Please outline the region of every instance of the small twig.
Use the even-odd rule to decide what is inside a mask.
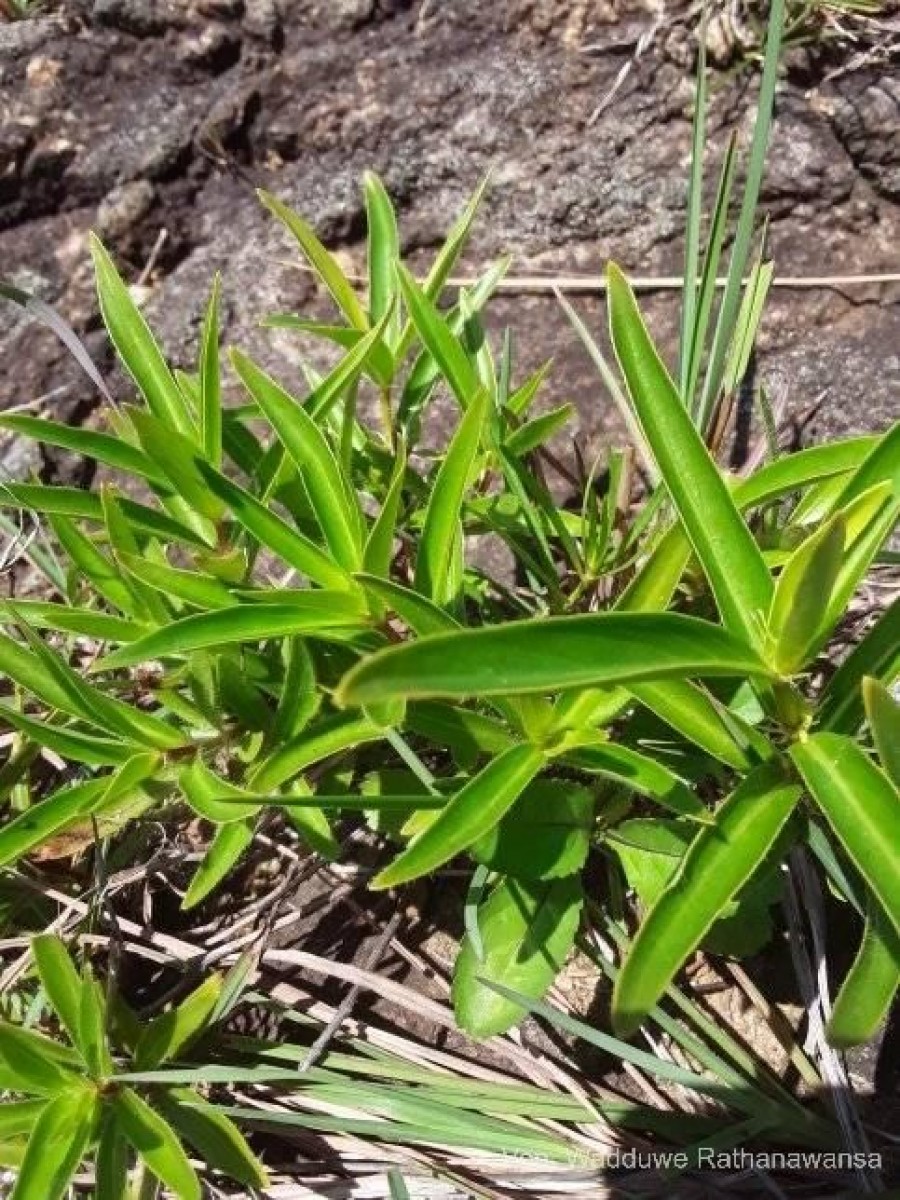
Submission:
[[[345,1021],[350,1016],[362,989],[360,984],[353,984],[344,999],[338,1006],[329,1022],[317,1037],[298,1067],[299,1073],[304,1074],[321,1059],[330,1043]],[[402,911],[398,909],[384,928],[371,951],[364,960],[364,970],[371,971],[376,968],[398,930],[402,917]]]

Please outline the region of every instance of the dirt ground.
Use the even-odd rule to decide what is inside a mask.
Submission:
[[[259,356],[289,384],[298,378],[299,342],[258,329],[258,318],[274,309],[328,313],[282,231],[261,211],[253,185],[268,187],[304,213],[350,265],[361,263],[364,214],[359,182],[366,167],[380,172],[399,207],[407,252],[424,265],[464,200],[490,167],[494,180],[464,265],[474,271],[505,251],[515,254],[514,272],[600,273],[611,256],[636,276],[677,273],[682,252],[696,12],[680,6],[657,11],[642,0],[508,0],[487,6],[470,0],[63,0],[50,11],[0,29],[0,273],[54,305],[80,331],[105,371],[113,364],[97,320],[86,246],[87,230],[98,229],[130,280],[145,285],[146,311],[176,363],[191,365],[199,315],[214,270],[224,271],[226,339]],[[900,82],[891,48],[900,38],[896,15],[887,14],[850,40],[833,41],[827,27],[811,45],[789,49],[763,198],[779,277],[897,272],[900,235]],[[900,414],[900,283],[775,291],[764,325],[758,371],[809,436],[882,427]],[[575,399],[591,450],[601,450],[613,419],[588,361],[552,295],[499,297],[492,320],[515,330],[520,372],[552,355],[556,362],[545,403]],[[0,407],[35,401],[71,420],[88,414],[96,398],[55,340],[7,306],[0,310]],[[752,31],[722,18],[708,36],[714,61],[711,177],[729,128],[748,128],[754,89]],[[674,294],[645,297],[654,331],[671,346],[676,318]],[[7,471],[56,470],[9,445],[2,458]],[[577,300],[593,329],[603,327],[602,298],[594,294]]]

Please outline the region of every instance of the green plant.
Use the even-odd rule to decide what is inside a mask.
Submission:
[[[17,1098],[5,1100],[0,1111],[0,1162],[18,1170],[12,1200],[54,1200],[65,1195],[84,1158],[93,1159],[96,1197],[147,1196],[147,1172],[184,1200],[201,1197],[201,1184],[182,1143],[199,1152],[210,1166],[251,1188],[265,1186],[265,1172],[228,1116],[183,1081],[144,1083],[147,1074],[178,1058],[212,1021],[219,1019],[224,998],[222,976],[213,974],[179,1004],[143,1025],[118,995],[108,1000],[87,963],[79,973],[61,940],[51,934],[34,938],[31,949],[46,1007],[67,1042],[53,1039],[31,1028],[0,1021],[0,1087]]]
[[[460,1024],[481,1037],[507,1029],[521,1017],[520,995],[539,999],[567,959],[584,905],[583,867],[593,851],[605,866],[611,912],[625,875],[649,904],[615,982],[612,1021],[620,1036],[633,1034],[699,945],[730,949],[727,926],[765,928],[788,848],[807,840],[844,898],[869,913],[866,942],[846,988],[877,979],[865,1020],[854,1025],[839,999],[831,1034],[841,1043],[869,1033],[896,989],[900,892],[894,860],[900,817],[892,743],[897,709],[887,692],[900,666],[897,604],[881,618],[823,689],[815,670],[853,595],[892,532],[900,509],[900,429],[780,456],[774,443],[763,466],[738,478],[715,462],[755,338],[772,266],[753,254],[757,202],[775,86],[782,8],[775,3],[754,134],[721,303],[714,296],[733,192],[735,147],[728,147],[704,255],[700,253],[704,75],[699,80],[678,380],[667,370],[620,270],[608,270],[610,330],[619,370],[609,365],[575,313],[572,318],[635,438],[635,452],[610,451],[605,490],[589,472],[571,509],[553,500],[545,442],[568,420],[568,409],[533,415],[545,369],[516,382],[510,336],[492,347],[480,315],[507,264],[493,267],[446,312],[438,305],[482,197],[479,189],[421,283],[399,262],[396,218],[383,186],[367,176],[368,292],[365,302],[305,221],[271,196],[263,196],[334,300],[344,323],[334,326],[281,314],[268,323],[326,340],[343,353],[325,376],[308,369],[306,394],[298,398],[237,349],[229,357],[244,400],[224,406],[216,284],[209,302],[195,372],[172,371],[104,248],[93,246],[103,320],[141,403],[105,410],[105,430],[74,429],[33,415],[2,418],[4,428],[82,453],[137,483],[139,498],[110,482],[96,492],[24,482],[5,485],[0,502],[45,518],[67,571],[46,570],[57,599],[7,601],[0,667],[10,684],[1,717],[17,739],[2,782],[20,810],[0,831],[0,865],[10,866],[71,824],[102,818],[109,826],[177,805],[207,820],[214,834],[184,898],[186,908],[205,900],[239,862],[265,809],[277,809],[323,857],[340,852],[332,817],[360,813],[393,849],[373,887],[399,887],[466,855],[474,864],[453,996]],[[461,411],[448,447],[437,451],[423,439],[423,417],[443,387]],[[506,577],[466,559],[471,538],[500,543],[515,565]],[[42,748],[66,763],[59,779],[32,768]],[[646,885],[664,842],[671,869],[656,890]],[[75,659],[79,637],[93,648],[87,673]],[[363,416],[370,397],[379,416],[374,428]]]

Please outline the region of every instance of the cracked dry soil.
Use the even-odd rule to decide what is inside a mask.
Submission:
[[[427,262],[455,213],[489,167],[495,177],[463,266],[472,271],[508,250],[517,256],[512,272],[599,273],[611,256],[636,275],[672,274],[680,269],[693,81],[692,14],[675,6],[606,109],[591,117],[656,17],[644,0],[506,0],[489,6],[469,0],[64,0],[42,15],[0,27],[0,273],[58,308],[84,336],[101,368],[112,372],[113,361],[98,323],[87,254],[87,230],[99,230],[130,280],[146,284],[146,312],[176,364],[191,364],[200,310],[214,271],[224,271],[225,338],[259,357],[289,383],[298,378],[298,342],[258,329],[259,316],[274,310],[330,311],[280,230],[258,205],[253,185],[268,187],[306,215],[350,267],[362,265],[364,218],[359,182],[366,167],[380,172],[399,207],[406,249],[415,264]],[[843,61],[825,45],[788,52],[763,197],[777,272],[783,276],[897,271],[900,221],[900,76],[883,65],[830,77]],[[885,426],[900,413],[900,285],[774,291],[763,327],[758,371],[808,438]],[[515,329],[520,372],[553,355],[556,364],[544,402],[576,401],[589,455],[601,449],[615,422],[590,366],[552,295],[503,295],[492,306],[492,321]],[[96,398],[56,340],[8,306],[0,310],[0,406],[46,398],[45,408],[67,420],[87,420]],[[713,77],[712,139],[717,152],[734,123],[749,129],[756,79],[739,60]],[[63,460],[35,461],[23,445],[1,450],[6,470],[52,475],[75,469]],[[673,292],[645,298],[653,330],[671,347],[677,323]],[[594,330],[603,328],[602,299],[595,295],[577,300]]]

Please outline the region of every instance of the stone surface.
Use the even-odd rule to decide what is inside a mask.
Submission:
[[[193,364],[198,320],[214,271],[223,271],[225,335],[298,387],[300,358],[316,350],[292,337],[260,330],[259,317],[275,309],[330,317],[330,303],[302,269],[289,238],[259,206],[253,187],[269,188],[305,214],[347,265],[362,267],[365,220],[359,179],[367,167],[381,173],[398,206],[405,249],[415,267],[426,266],[456,212],[488,169],[494,179],[460,272],[471,275],[507,251],[515,256],[512,274],[600,274],[611,256],[634,275],[673,275],[680,270],[690,135],[692,29],[678,8],[663,22],[643,0],[474,2],[355,0],[343,2],[252,0],[65,0],[52,15],[0,29],[0,253],[6,274],[30,270],[41,280],[40,293],[88,336],[107,370],[112,360],[98,327],[87,253],[87,230],[99,229],[131,282],[146,272],[147,314],[176,364]],[[803,79],[794,68],[782,84],[764,193],[777,272],[782,277],[895,270],[900,223],[897,76],[875,66],[828,78],[834,63],[806,54]],[[896,418],[900,288],[890,286],[773,291],[762,332],[758,370],[800,424],[818,404],[804,435],[879,427]],[[587,358],[551,294],[500,296],[491,308],[491,327],[515,329],[520,374],[551,356],[555,365],[542,403],[575,399],[586,446],[599,453],[617,424]],[[68,386],[79,403],[90,404],[90,389],[47,333],[17,321],[0,335],[0,405]],[[749,132],[753,72],[735,69],[712,80],[710,182],[731,126]],[[664,290],[644,297],[652,328],[671,353],[677,329],[676,297]],[[606,326],[602,300],[596,293],[576,300],[598,337]]]

